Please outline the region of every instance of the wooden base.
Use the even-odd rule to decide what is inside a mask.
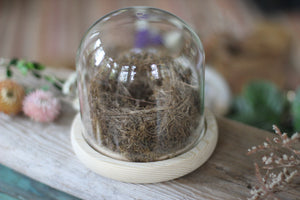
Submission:
[[[185,175],[193,171],[202,165],[211,155],[216,147],[218,136],[218,132],[216,120],[214,116],[210,111],[206,110],[205,114],[206,128],[204,135],[198,143],[189,151],[178,156],[166,160],[151,162],[132,162],[117,160],[104,155],[95,150],[91,147],[89,145],[83,137],[82,132],[83,128],[79,113],[74,119],[71,130],[71,139],[73,148],[80,161],[93,171],[102,176],[125,182],[136,183],[153,183],[171,180]]]

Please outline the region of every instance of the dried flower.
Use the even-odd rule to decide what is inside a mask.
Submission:
[[[68,78],[63,85],[62,89],[62,93],[65,95],[76,96],[77,86],[77,74],[78,73],[74,72],[70,74]]]
[[[291,183],[295,177],[299,177],[300,159],[300,151],[295,147],[299,147],[300,134],[296,133],[290,138],[288,137],[286,133],[282,133],[277,126],[272,126],[277,136],[272,139],[266,138],[266,141],[261,145],[255,146],[249,149],[248,150],[248,155],[256,153],[262,153],[261,162],[260,160],[261,165],[255,163],[256,176],[259,184],[252,188],[250,192],[251,196],[250,200],[276,199],[280,199],[275,195],[282,191],[287,190],[289,186],[289,183]],[[264,177],[261,172],[261,171],[265,172]]]
[[[14,115],[18,113],[22,110],[22,102],[25,94],[24,90],[22,86],[18,84],[13,81],[9,80],[5,80],[0,82],[0,112],[3,112],[10,115]]]
[[[135,36],[135,47],[139,48],[143,48],[154,45],[159,45],[163,43],[161,35],[159,34],[155,28],[149,26],[148,22],[144,20],[138,20],[136,24],[136,28],[137,30]]]
[[[51,92],[47,91],[40,90],[36,90],[36,91],[31,93],[27,96],[25,98],[23,102],[23,109],[24,113],[32,119],[39,122],[50,122],[52,121],[59,115],[61,107],[59,100],[53,96]]]

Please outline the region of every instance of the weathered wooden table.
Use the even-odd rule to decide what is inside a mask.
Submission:
[[[249,195],[249,189],[255,182],[253,161],[246,155],[247,149],[252,146],[262,143],[265,137],[272,134],[264,131],[222,118],[217,118],[219,130],[219,138],[217,147],[210,159],[202,166],[195,171],[181,178],[172,181],[155,184],[132,184],[115,181],[100,176],[87,169],[76,157],[72,149],[70,141],[70,127],[73,119],[76,113],[68,104],[64,104],[62,114],[56,122],[48,124],[43,124],[32,121],[24,116],[10,117],[0,113],[0,163],[41,182],[80,198],[93,200],[102,199],[119,199],[123,200],[132,199],[221,199],[246,199]],[[285,199],[299,199],[300,193],[295,191],[285,195]]]

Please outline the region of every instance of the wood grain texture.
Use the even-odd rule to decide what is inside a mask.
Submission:
[[[193,172],[181,178],[171,181],[154,184],[132,184],[115,181],[98,175],[86,168],[76,157],[71,147],[70,134],[71,123],[76,113],[68,104],[63,104],[63,110],[62,115],[53,123],[45,124],[34,122],[24,116],[20,116],[10,117],[0,113],[0,163],[9,167],[17,171],[52,187],[63,191],[83,199],[94,200],[101,199],[117,199],[115,200],[140,199],[146,200],[155,199],[218,199],[222,200],[245,199],[249,196],[249,187],[255,183],[254,168],[252,160],[246,154],[248,148],[263,142],[266,136],[272,136],[270,133],[229,120],[222,118],[217,118],[219,133],[219,137],[217,146],[211,158],[202,166]],[[288,193],[284,194],[282,199],[297,199],[300,195],[299,191],[293,190]],[[56,73],[62,76],[69,74],[56,69]]]
[[[203,137],[198,140],[196,145],[188,151],[176,157],[164,160],[153,162],[132,162],[117,160],[104,155],[93,149],[86,141],[83,136],[83,127],[81,121],[80,114],[77,114],[72,124],[71,133],[71,138],[72,146],[79,160],[90,169],[100,175],[117,180],[132,183],[154,183],[168,181],[185,175],[200,167],[212,154],[216,146],[218,135],[218,131],[215,117],[210,111],[206,110],[205,114],[206,124],[206,129]]]
[[[245,155],[247,148],[259,143],[265,138],[269,133],[228,120],[221,118],[218,119],[219,132],[219,141],[216,149],[213,155],[205,164],[195,171],[181,178],[167,182],[155,184],[132,184],[115,181],[98,175],[87,169],[76,157],[72,149],[69,135],[71,123],[76,113],[68,105],[64,105],[64,111],[60,118],[54,123],[48,124],[42,124],[33,122],[23,116],[11,117],[1,114],[0,119],[0,163],[12,168],[18,171],[44,183],[83,199],[186,199],[244,199],[248,196],[249,190],[246,186],[252,185],[255,179],[254,175],[253,164],[249,158]],[[293,194],[287,195],[285,199],[297,199],[298,191]]]

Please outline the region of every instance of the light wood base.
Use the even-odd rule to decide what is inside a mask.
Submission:
[[[134,183],[153,183],[171,180],[185,175],[193,171],[203,164],[211,155],[216,147],[218,136],[218,130],[216,120],[214,116],[210,111],[206,110],[205,114],[206,128],[204,135],[195,147],[187,152],[175,157],[166,160],[151,162],[132,162],[117,160],[104,155],[95,150],[91,147],[89,145],[83,137],[82,132],[83,128],[79,113],[74,119],[71,130],[71,139],[73,148],[80,161],[90,169],[100,175],[120,181]]]

